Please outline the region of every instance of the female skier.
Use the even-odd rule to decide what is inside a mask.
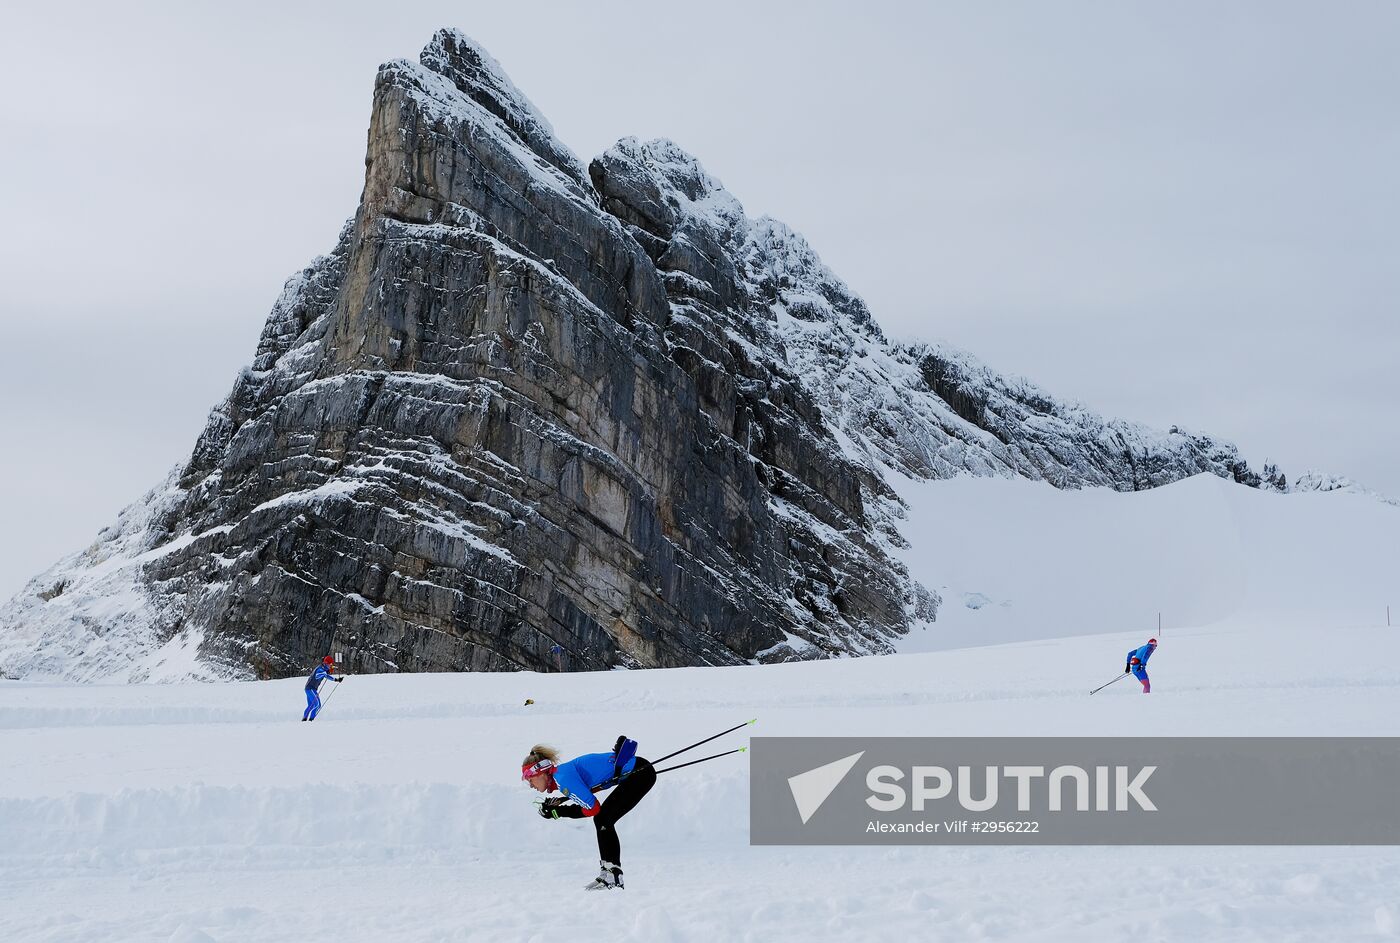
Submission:
[[[560,764],[558,751],[544,745],[535,745],[522,762],[522,779],[539,792],[561,792],[561,797],[545,799],[540,808],[540,815],[547,819],[570,818],[591,818],[596,829],[601,868],[599,876],[586,886],[587,890],[623,889],[623,874],[620,864],[620,846],[615,826],[618,820],[633,808],[655,783],[656,773],[651,763],[635,755],[636,743],[620,736],[613,752],[587,754]],[[593,793],[615,786],[614,791],[601,802]]]
[[[1144,645],[1128,653],[1125,665],[1125,673],[1131,671],[1140,682],[1142,686],[1144,695],[1150,693],[1150,681],[1146,669],[1146,664],[1159,643],[1155,638],[1150,638]]]
[[[307,704],[302,721],[314,721],[322,705],[318,690],[322,682],[328,679],[338,683],[344,681],[344,676],[334,678],[331,673],[336,665],[332,656],[328,655],[322,659],[322,663],[316,666],[306,682],[305,689]]]

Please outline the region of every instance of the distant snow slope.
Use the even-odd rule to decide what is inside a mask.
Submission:
[[[596,869],[594,837],[587,823],[540,821],[518,776],[519,758],[538,740],[572,754],[606,748],[624,731],[652,758],[754,716],[763,735],[1400,735],[1400,680],[1381,657],[1400,641],[1400,628],[1343,628],[1327,622],[1268,630],[1230,619],[1206,629],[1170,629],[1152,663],[1154,694],[1146,698],[1125,683],[1090,699],[1087,689],[1114,676],[1141,631],[913,655],[762,666],[552,675],[527,673],[353,677],[333,690],[321,721],[301,724],[301,682],[82,686],[0,682],[0,939],[42,943],[105,941],[258,943],[314,936],[343,941],[803,941],[826,940],[1303,941],[1393,938],[1400,921],[1400,859],[1393,848],[754,848],[747,845],[747,773],[741,756],[669,774],[620,826],[628,890],[596,897],[579,889]]]
[[[913,575],[945,599],[936,623],[915,631],[901,642],[902,652],[1130,629],[1155,632],[1159,611],[1167,631],[1233,619],[1272,625],[1359,625],[1383,623],[1388,603],[1400,625],[1400,509],[1364,494],[1339,491],[1283,494],[1244,487],[1210,475],[1199,476],[1144,492],[1122,493],[1101,489],[1060,491],[1040,482],[989,478],[894,483],[910,507],[901,529],[912,545],[904,554]]]
[[[155,681],[211,679],[216,675],[195,658],[203,633],[186,627],[162,642],[151,636],[150,627],[172,603],[151,591],[141,568],[192,543],[200,535],[184,534],[172,538],[152,524],[181,499],[176,469],[161,484],[121,512],[115,524],[103,529],[90,546],[63,559],[35,578],[0,611],[0,665],[20,671],[31,680],[65,678],[81,681]]]

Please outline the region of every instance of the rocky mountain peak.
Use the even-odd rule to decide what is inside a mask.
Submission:
[[[659,238],[668,239],[683,222],[707,226],[724,242],[743,236],[742,224],[745,219],[743,207],[694,157],[670,140],[658,139],[645,142],[629,137],[621,140],[593,161],[590,173],[610,212]]]
[[[438,31],[420,53],[419,62],[423,67],[447,79],[459,92],[497,118],[525,145],[574,182],[586,188],[588,179],[583,165],[570,149],[556,139],[552,125],[514,84],[497,61],[475,41],[458,29],[445,28]]]
[[[898,560],[902,505],[892,481],[963,474],[1028,476],[1066,487],[1146,488],[1205,470],[1250,484],[1250,470],[1227,443],[1103,419],[938,346],[888,344],[862,299],[833,273],[802,236],[772,218],[755,219],[695,158],[668,140],[624,139],[584,167],[489,54],[457,30],[440,30],[417,59],[385,63],[374,86],[361,202],[332,250],[289,279],[269,316],[253,360],[212,414],[188,461],[85,550],[38,577],[0,613],[0,670],[11,675],[115,678],[278,677],[301,673],[328,651],[341,651],[352,672],[705,665],[881,653],[912,626],[934,620],[939,601]]]

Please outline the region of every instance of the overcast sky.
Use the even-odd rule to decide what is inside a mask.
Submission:
[[[227,393],[285,279],[331,245],[360,196],[371,87],[380,61],[414,56],[439,25],[458,26],[485,45],[585,161],[622,136],[669,137],[696,155],[750,210],[778,217],[802,232],[893,336],[946,341],[1109,415],[1200,429],[1236,441],[1254,465],[1276,460],[1291,477],[1315,467],[1400,496],[1400,316],[1400,3],[1307,3],[715,3],[67,3],[50,1],[5,13],[1,32],[0,311],[7,355],[0,373],[0,598],[93,536],[188,453],[209,409]]]

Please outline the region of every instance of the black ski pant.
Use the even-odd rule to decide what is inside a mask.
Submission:
[[[620,846],[615,826],[618,820],[634,808],[655,783],[657,774],[651,762],[637,756],[635,766],[612,791],[602,803],[599,812],[591,818],[596,828],[600,859],[620,867]]]

